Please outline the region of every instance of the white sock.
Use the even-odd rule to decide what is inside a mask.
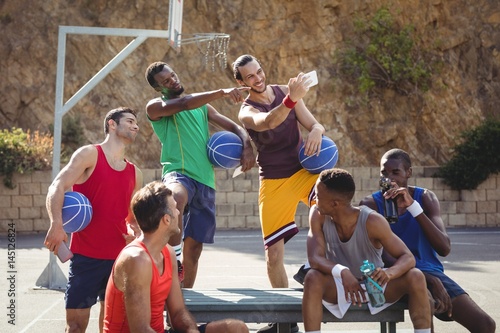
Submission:
[[[307,269],[311,267],[308,261],[306,261],[304,265],[304,269]]]
[[[180,261],[181,260],[182,248],[182,244],[177,245],[173,246],[173,250],[174,249],[176,255],[176,259]]]
[[[425,329],[414,329],[414,333],[431,333],[431,329],[429,328]]]

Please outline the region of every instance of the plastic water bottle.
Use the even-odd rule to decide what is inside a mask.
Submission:
[[[362,266],[360,266],[360,270],[364,277],[364,282],[369,298],[370,304],[374,307],[378,307],[382,306],[385,302],[385,297],[383,292],[383,288],[375,281],[369,276],[373,273],[375,269],[375,265],[367,260],[364,260]]]
[[[389,223],[396,223],[398,220],[398,211],[395,203],[393,199],[385,199],[384,197],[384,215],[386,219]],[[391,184],[390,179],[381,176],[379,184],[383,195],[387,190],[389,190],[391,186]]]

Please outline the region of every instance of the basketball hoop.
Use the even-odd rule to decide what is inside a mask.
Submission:
[[[203,56],[203,65],[205,66],[209,65],[213,73],[215,70],[215,64],[217,61],[221,69],[225,69],[227,66],[227,52],[230,39],[230,35],[221,33],[197,33],[189,35],[182,34],[182,39],[180,39],[181,44],[187,44],[196,43],[198,49]]]

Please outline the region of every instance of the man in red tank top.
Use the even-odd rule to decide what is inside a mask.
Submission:
[[[137,192],[132,199],[132,209],[143,234],[123,249],[116,260],[106,291],[105,305],[104,332],[114,333],[139,332],[163,333],[165,329],[163,317],[163,311],[166,305],[172,332],[178,332],[197,331],[209,333],[248,333],[246,324],[238,320],[231,319],[216,321],[198,327],[192,316],[185,306],[178,276],[177,271],[177,262],[174,249],[168,243],[171,236],[179,235],[180,231],[177,221],[179,214],[172,191],[161,182],[155,181],[148,184]]]
[[[72,234],[70,248],[74,255],[70,262],[69,277],[66,293],[66,332],[85,332],[88,325],[91,307],[99,300],[101,304],[99,328],[102,333],[102,320],[104,313],[104,293],[114,260],[125,245],[136,237],[127,234],[127,222],[135,226],[135,220],[130,210],[130,201],[134,192],[143,186],[142,173],[136,166],[125,159],[125,148],[134,142],[139,129],[135,110],[122,107],[108,111],[104,121],[105,140],[97,145],[87,145],[80,148],[73,154],[69,162],[57,175],[48,189],[47,198],[47,210],[51,223],[45,241],[45,246],[56,255],[62,243],[67,241],[68,237],[62,226],[62,209],[65,192],[70,190],[80,192],[88,198],[93,208],[92,220],[84,230]]]

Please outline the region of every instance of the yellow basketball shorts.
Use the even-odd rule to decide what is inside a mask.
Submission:
[[[318,176],[317,174],[311,174],[303,168],[288,178],[276,179],[262,179],[260,183],[259,198],[259,213],[265,249],[282,239],[286,242],[294,236],[299,231],[295,221],[295,216],[298,204],[301,201],[310,206],[313,198],[314,186]]]

